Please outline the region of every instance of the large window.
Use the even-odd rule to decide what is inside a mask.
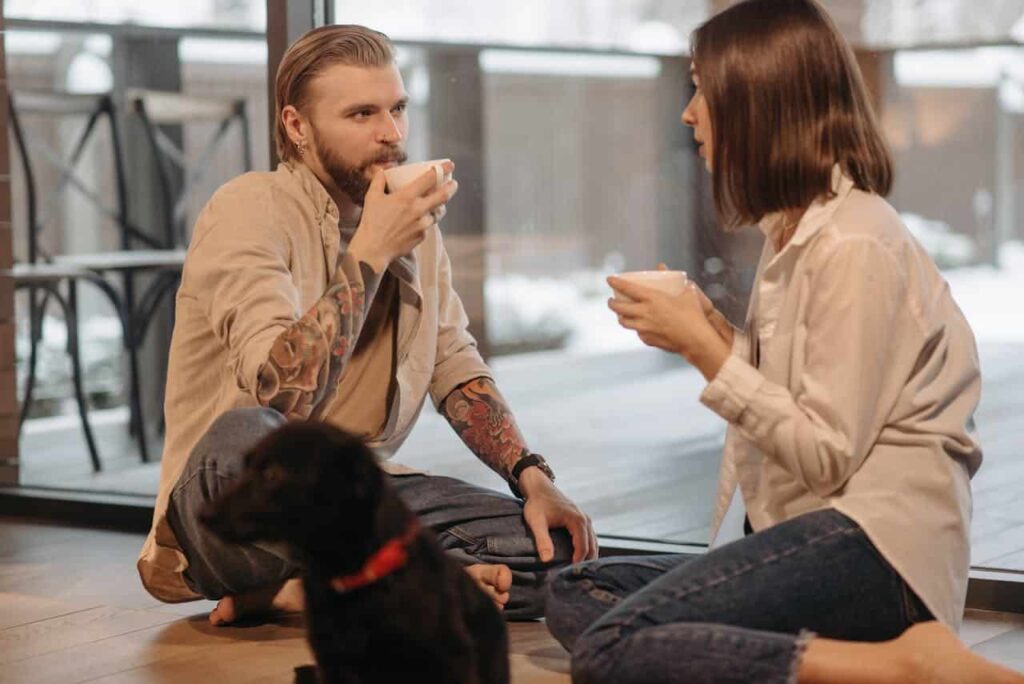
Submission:
[[[977,338],[983,377],[982,403],[976,419],[986,460],[973,483],[975,497],[972,556],[974,565],[1024,570],[1024,519],[1016,502],[1024,482],[1024,464],[1020,449],[1024,418],[1020,389],[1024,376],[1024,318],[1019,313],[1024,284],[1024,47],[998,47],[956,50],[895,52],[883,116],[889,139],[895,153],[898,175],[892,199],[913,231],[939,263]]]
[[[605,305],[604,275],[615,270],[651,268],[660,260],[688,270],[735,320],[741,320],[758,245],[757,235],[725,240],[710,220],[707,182],[677,118],[685,100],[685,58],[667,45],[685,45],[688,30],[709,11],[703,3],[675,3],[673,12],[658,3],[517,3],[515,17],[464,3],[407,1],[386,7],[336,2],[336,22],[367,23],[403,41],[402,68],[417,109],[409,148],[418,159],[449,155],[469,178],[449,209],[454,229],[445,233],[457,276],[499,379],[532,445],[556,465],[562,486],[592,515],[600,534],[705,543],[725,426],[696,401],[704,383],[695,369],[643,345],[619,328]],[[896,157],[897,183],[890,199],[939,264],[977,334],[985,388],[977,422],[987,461],[975,481],[974,562],[978,566],[1024,569],[1024,522],[1013,506],[1024,472],[1016,446],[1024,426],[1015,388],[1024,374],[1020,353],[1024,330],[1012,304],[1024,294],[1024,230],[1021,219],[1024,83],[1020,47],[920,51],[884,49],[885,44],[921,39],[913,25],[946,26],[961,4],[873,2],[835,8],[837,21],[855,40],[883,47],[859,53]],[[428,410],[398,460],[501,488],[501,482],[473,460],[440,418]],[[996,28],[980,20],[941,35],[950,42],[996,37]]]
[[[103,0],[99,2],[68,2],[64,0],[5,0],[4,13],[7,19],[55,22],[88,23],[180,28],[193,27],[264,31],[266,24],[266,3],[262,0],[181,0],[171,3],[150,3],[131,0]]]
[[[269,153],[266,75],[265,2],[252,0],[235,1],[201,0],[166,4],[127,2],[78,3],[9,1],[5,3],[6,74],[23,146],[11,127],[12,207],[15,262],[24,264],[121,252],[126,224],[132,232],[127,246],[134,250],[182,250],[197,212],[218,185],[247,168],[267,168]],[[174,271],[146,267],[133,271],[130,295],[121,269],[98,271],[111,295],[89,280],[78,280],[78,350],[86,404],[101,472],[93,472],[74,390],[67,312],[45,293],[19,284],[15,313],[19,400],[24,400],[32,376],[32,398],[21,432],[19,482],[27,486],[152,495],[156,492],[162,437],[163,379],[172,320]],[[138,343],[134,372],[126,350],[125,305],[131,300]],[[151,463],[141,466],[138,433],[130,428],[133,403],[137,405]],[[136,103],[152,96],[171,98],[145,101],[153,126],[147,131]],[[233,106],[239,113],[219,136],[223,115]],[[122,167],[117,169],[111,118],[116,125]],[[36,227],[30,231],[30,190],[35,191]],[[126,216],[120,216],[118,186],[124,187]],[[34,293],[40,306],[34,315],[28,300]],[[52,282],[67,297],[67,281]],[[101,112],[93,129],[87,123],[96,111]],[[159,299],[147,300],[146,292],[163,292]],[[30,249],[30,232],[39,238]],[[132,402],[134,377],[138,401]]]
[[[624,0],[488,3],[453,0],[370,2],[333,2],[333,20],[377,27],[399,42],[399,66],[412,99],[409,153],[412,160],[451,157],[462,186],[444,222],[445,241],[472,325],[532,447],[552,461],[562,487],[592,515],[599,534],[706,544],[725,425],[697,402],[703,378],[679,359],[650,349],[620,328],[607,308],[607,273],[653,267],[660,261],[687,271],[735,322],[741,322],[760,244],[757,232],[725,237],[714,225],[706,174],[678,117],[689,95],[686,53],[689,31],[727,1]],[[1024,327],[1014,305],[1024,294],[1024,49],[1012,41],[1023,34],[1020,4],[972,2],[834,1],[825,3],[855,45],[896,159],[897,181],[890,200],[939,264],[978,337],[985,389],[976,421],[987,460],[975,481],[974,562],[980,566],[1024,570],[1024,518],[1013,509],[1024,473],[1018,446],[1024,433],[1024,408],[1015,387],[1024,379]],[[141,229],[159,218],[145,207],[161,207],[143,134],[126,99],[131,88],[165,89],[199,97],[242,99],[252,133],[248,150],[255,168],[267,168],[268,135],[264,2],[200,0],[158,8],[139,2],[69,3],[8,1],[7,70],[11,88],[113,93],[120,108],[133,193],[131,218]],[[65,320],[55,308],[42,317],[36,400],[22,436],[22,483],[152,495],[159,470],[161,377],[170,328],[169,309],[156,317],[142,354],[142,398],[153,463],[141,466],[129,424],[129,374],[117,317],[103,295],[83,293],[82,361],[105,470],[92,474],[70,386]],[[429,406],[397,461],[501,489],[504,484],[473,457]],[[183,206],[187,226],[218,183],[239,172],[240,138],[230,137],[207,159],[212,123],[191,123],[162,129],[183,148],[183,160],[208,169]],[[119,245],[106,217],[79,188],[64,188],[68,196],[52,206],[48,249],[84,253]],[[111,201],[107,134],[101,130],[83,156],[87,191]],[[69,154],[82,121],[28,121],[25,126],[37,139]],[[19,372],[23,384],[28,373],[28,310],[24,292],[18,296]],[[15,227],[24,225],[23,180],[12,157]],[[903,49],[902,45],[947,42],[942,50]],[[51,168],[40,180],[60,185],[61,173]],[[16,256],[26,259],[25,237],[17,233]],[[952,48],[948,44],[999,42],[999,46]]]
[[[574,2],[488,6],[452,1],[428,4],[409,0],[385,6],[340,2],[334,8],[338,23],[363,23],[384,31],[400,43],[400,64],[414,104],[409,149],[413,158],[452,157],[463,189],[451,204],[444,231],[459,288],[477,335],[531,445],[555,463],[561,486],[590,513],[600,534],[706,544],[725,425],[696,401],[703,386],[701,375],[679,359],[647,348],[620,326],[606,306],[608,273],[653,268],[660,261],[687,270],[728,313],[741,321],[758,246],[756,238],[727,238],[713,230],[703,169],[678,118],[689,95],[688,62],[684,55],[689,31],[708,15],[706,3]],[[470,455],[441,417],[427,409],[397,460],[501,489],[505,485]]]

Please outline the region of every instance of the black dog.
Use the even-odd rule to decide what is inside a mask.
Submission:
[[[204,524],[230,542],[284,541],[302,558],[308,635],[323,683],[410,682],[414,681],[461,684],[505,684],[509,680],[507,634],[503,618],[488,597],[456,562],[445,555],[429,530],[420,528],[417,520],[392,489],[370,450],[354,437],[323,423],[289,423],[266,437],[247,454],[242,478],[201,516]]]

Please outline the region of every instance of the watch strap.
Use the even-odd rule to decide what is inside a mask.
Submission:
[[[519,479],[523,471],[527,468],[533,466],[539,467],[546,476],[553,480],[552,474],[544,459],[540,455],[531,453],[519,459],[514,465],[511,470],[508,482],[511,492],[518,498],[525,499],[519,487]]]

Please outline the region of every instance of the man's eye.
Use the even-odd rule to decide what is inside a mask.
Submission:
[[[373,113],[368,110],[361,110],[353,114],[353,118],[357,119],[362,120],[369,118]]]
[[[394,107],[392,111],[395,113],[401,113],[406,111],[408,107],[408,103],[402,103]]]

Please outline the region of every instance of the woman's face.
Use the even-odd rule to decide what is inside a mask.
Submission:
[[[711,122],[707,104],[701,88],[700,79],[692,63],[690,71],[695,89],[694,95],[682,113],[682,123],[694,129],[694,137],[699,146],[698,153],[705,161],[706,170],[711,171],[713,158]]]

